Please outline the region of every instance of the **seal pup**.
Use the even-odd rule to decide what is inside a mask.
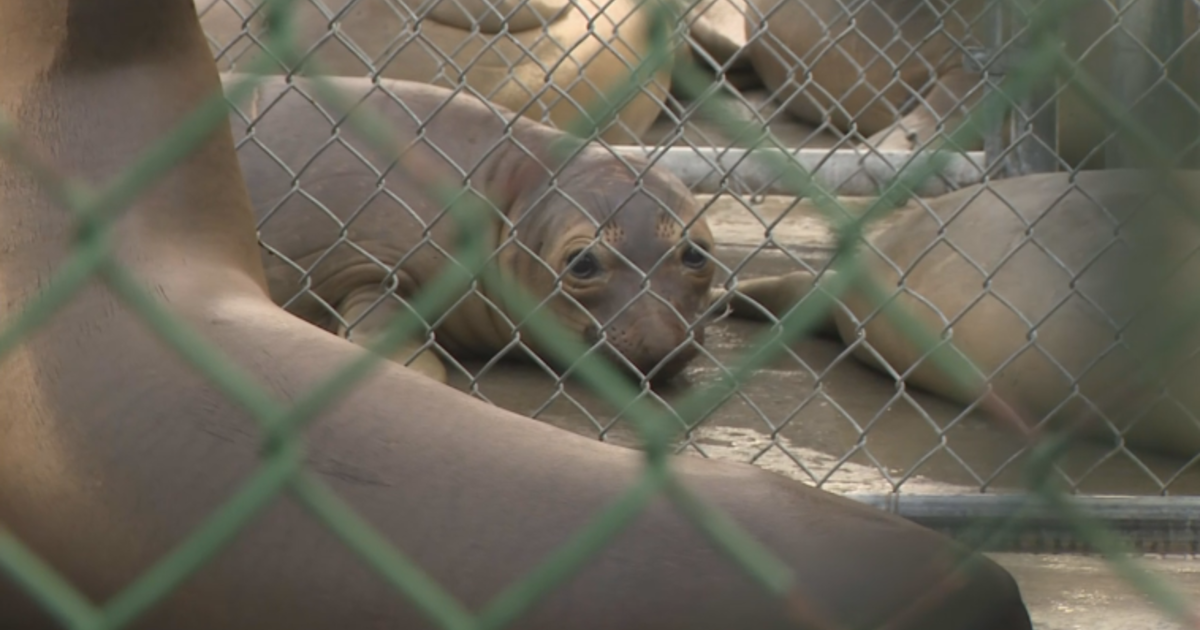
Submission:
[[[709,293],[715,272],[712,235],[698,203],[678,177],[641,159],[618,158],[596,142],[583,145],[572,136],[447,89],[411,82],[334,77],[326,80],[355,111],[369,111],[400,136],[418,141],[400,153],[382,155],[346,125],[329,122],[345,115],[313,101],[316,91],[308,80],[268,77],[254,95],[248,112],[230,113],[239,160],[257,216],[272,299],[305,320],[369,346],[407,305],[398,298],[413,298],[459,258],[459,226],[427,192],[428,182],[396,165],[399,160],[422,163],[431,173],[448,175],[449,185],[466,186],[496,206],[486,223],[485,248],[502,277],[514,279],[578,340],[593,346],[604,337],[603,351],[631,375],[662,381],[682,371],[703,343]],[[510,350],[516,335],[545,362],[557,364],[535,336],[518,327],[520,311],[506,296],[482,284],[432,317],[436,342],[453,357],[490,358]],[[392,355],[434,379],[446,381],[446,367],[421,337]],[[556,146],[571,151],[565,164],[553,153]],[[237,75],[222,75],[226,87]]]
[[[853,356],[876,369],[903,375],[904,382],[966,406],[977,401],[981,392],[962,388],[916,347],[886,313],[902,306],[934,335],[948,334],[955,348],[975,364],[1001,398],[1025,412],[1033,422],[1079,419],[1098,409],[1101,416],[1082,424],[1079,435],[1187,458],[1200,454],[1200,425],[1186,410],[1200,410],[1200,362],[1188,356],[1197,347],[1197,326],[1170,322],[1189,308],[1186,297],[1200,292],[1200,272],[1190,260],[1200,244],[1200,230],[1145,171],[1127,169],[1027,175],[972,186],[932,199],[913,201],[868,238],[871,247],[858,247],[870,273],[892,299],[881,312],[854,286],[829,312],[817,331],[854,345]],[[808,270],[739,282],[730,302],[733,315],[755,319],[782,316],[813,290],[815,278]],[[1174,178],[1194,207],[1200,198],[1196,172],[1180,172]],[[1174,351],[1162,368],[1150,368],[1147,360],[1163,350]],[[1166,348],[1159,348],[1164,330],[1181,332]],[[1134,377],[1145,368],[1145,383]]]
[[[173,351],[97,278],[91,280],[0,363],[0,523],[92,602],[108,602],[243,487],[261,463],[260,425]],[[1023,630],[1031,627],[1018,587],[998,565],[910,521],[747,465],[672,458],[681,484],[731,517],[793,573],[786,600],[763,589],[660,496],[588,562],[514,622],[524,630],[558,630],[585,622],[593,630],[637,630],[813,627],[795,618],[823,616],[829,627],[871,627],[888,620],[912,629]],[[307,425],[302,456],[307,471],[472,612],[541,563],[644,474],[645,454],[578,436],[496,408],[384,360],[375,371]],[[0,109],[32,149],[63,174],[92,182],[108,181],[222,86],[188,0],[14,0],[0,4],[0,22],[8,28],[0,50]],[[223,123],[189,157],[135,197],[109,233],[115,257],[161,306],[180,318],[270,397],[287,405],[366,351],[293,317],[271,301],[229,127]],[[217,555],[127,628],[244,630],[433,627],[431,621],[286,492],[269,504]],[[6,159],[0,167],[0,325],[8,325],[68,257],[79,236],[72,216],[38,180]],[[0,578],[0,627],[33,630],[61,627],[6,571]]]

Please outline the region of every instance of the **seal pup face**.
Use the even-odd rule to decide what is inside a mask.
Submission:
[[[629,165],[606,154],[592,159],[580,159],[564,168],[551,186],[541,185],[518,222],[515,236],[526,253],[516,262],[524,285],[553,312],[556,319],[590,346],[606,340],[599,350],[618,366],[660,382],[679,373],[696,355],[704,337],[702,325],[715,272],[712,256],[713,238],[697,202],[677,177],[634,161]],[[526,343],[545,360],[551,359],[525,334]]]

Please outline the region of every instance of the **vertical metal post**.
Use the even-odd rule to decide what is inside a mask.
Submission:
[[[1174,78],[1194,82],[1194,78],[1184,76],[1182,65],[1186,62],[1181,58],[1172,59],[1184,43],[1184,0],[1116,0],[1121,27],[1114,32],[1114,51],[1110,73],[1110,93],[1126,112],[1152,133],[1154,139],[1162,149],[1174,154],[1195,138],[1197,131],[1197,114],[1192,107],[1177,108],[1170,101],[1169,88],[1154,84],[1167,79],[1170,66],[1175,66]],[[1134,167],[1140,162],[1136,148],[1127,137],[1119,133],[1105,146],[1105,163],[1107,168]],[[1169,64],[1161,63],[1172,58]]]
[[[1018,139],[1016,149],[1008,167],[1011,174],[1016,175],[1057,171],[1060,164],[1058,156],[1058,102],[1056,93],[1058,88],[1057,74],[1047,68],[1042,79],[1036,82],[1026,96],[1018,100],[1011,119],[1011,134]],[[1026,33],[1020,37],[1022,53],[1028,50],[1030,38]],[[1010,17],[1010,29],[1015,32],[1028,24],[1015,25]],[[1057,0],[1034,0],[1030,5]],[[1055,35],[1055,41],[1061,43],[1061,38]]]
[[[1058,80],[1052,74],[1041,81],[1024,97],[1015,100],[1006,119],[988,131],[983,141],[989,170],[1001,177],[1010,177],[1039,172],[1051,172],[1057,170],[1060,163],[1056,151],[1058,147],[1058,108],[1055,96]],[[984,69],[987,76],[994,76],[1001,80],[1015,60],[1018,64],[1029,48],[1029,37],[1024,19],[1017,16],[1010,0],[993,0],[984,17],[985,30],[984,45],[991,66]],[[1015,39],[1002,55],[1000,51],[1011,39]],[[1047,0],[1033,0],[1032,5]],[[988,90],[996,89],[990,81]]]
[[[982,47],[977,57],[966,59],[970,69],[980,72],[985,83],[986,94],[990,95],[997,88],[995,84],[1002,81],[1007,69],[1003,66],[999,53],[1006,37],[1004,25],[1007,12],[1007,0],[993,0],[981,19],[984,29]],[[983,144],[987,172],[1004,178],[1004,166],[1001,162],[1004,153],[1008,146],[1005,119],[990,124],[984,133]]]
[[[1141,47],[1143,41],[1147,47],[1154,45],[1151,41],[1154,1],[1116,0],[1114,5],[1118,11],[1117,20],[1120,26],[1113,33],[1114,46],[1109,81],[1110,94],[1121,107],[1122,111],[1134,119],[1142,118],[1142,123],[1148,123],[1143,116],[1134,116],[1134,108],[1158,77],[1159,69],[1154,67],[1153,60]],[[1125,135],[1118,132],[1105,146],[1105,166],[1112,169],[1134,166],[1138,162],[1136,149]]]

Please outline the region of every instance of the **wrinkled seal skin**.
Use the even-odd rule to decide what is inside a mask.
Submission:
[[[0,364],[0,524],[95,602],[107,602],[240,489],[259,465],[261,432],[243,408],[225,398],[95,279]],[[642,474],[642,454],[578,436],[490,406],[387,361],[305,430],[307,468],[470,610],[476,610],[563,544]],[[96,182],[116,174],[221,85],[188,0],[14,0],[0,4],[6,38],[0,46],[0,109],[36,152],[67,174]],[[684,458],[673,460],[682,482],[742,525],[795,574],[791,601],[824,613],[836,627],[871,625],[907,612],[906,629],[1028,630],[1030,621],[1014,580],[992,561],[974,555],[962,574],[940,561],[966,557],[965,549],[911,522],[748,466]],[[270,300],[254,232],[254,219],[227,126],[133,202],[112,233],[115,255],[159,300],[274,398],[293,401],[364,350],[287,314]],[[434,627],[432,623],[285,493],[269,504],[223,551],[128,628],[247,630]],[[528,630],[556,630],[581,624],[596,630],[796,628],[786,604],[742,572],[664,499],[656,499],[608,546],[513,625]],[[73,218],[24,170],[0,160],[0,323],[7,325],[63,264],[76,241]],[[39,630],[60,627],[7,573],[0,575],[0,627]]]
[[[339,142],[330,143],[329,109],[309,100],[317,91],[298,78],[292,88],[282,79],[270,78],[241,113],[230,114],[239,158],[267,248],[264,262],[273,299],[307,321],[344,335],[349,323],[352,340],[369,345],[405,306],[387,291],[393,268],[398,295],[411,299],[454,263],[445,254],[461,257],[459,226],[427,191],[429,177],[456,175],[444,183],[458,187],[468,184],[497,207],[486,227],[485,245],[503,276],[518,281],[582,342],[596,343],[602,330],[621,367],[660,379],[674,376],[696,355],[715,267],[709,256],[714,241],[696,200],[674,174],[639,160],[622,160],[597,144],[590,144],[559,169],[551,147],[571,140],[567,134],[496,109],[475,98],[420,83],[381,81],[391,96],[364,79],[331,79],[347,102],[382,119],[405,146],[420,135],[420,144],[405,153],[405,165],[417,162],[425,166],[417,175],[395,164],[398,154],[382,155],[345,124]],[[511,346],[520,311],[481,283],[476,291],[432,318],[438,343],[457,358],[489,358]],[[445,381],[445,367],[432,352],[425,351],[410,365],[432,377]],[[553,358],[526,329],[522,339],[553,365]],[[393,356],[404,364],[420,345],[408,344]],[[303,291],[309,281],[316,297]],[[226,87],[235,76],[222,74]],[[385,193],[377,187],[383,173]]]
[[[1041,174],[1005,179],[966,188],[898,210],[902,215],[869,238],[873,247],[858,248],[872,275],[889,294],[904,285],[887,310],[904,307],[936,336],[951,331],[953,343],[990,379],[996,393],[1036,422],[1051,417],[1052,425],[1086,416],[1093,405],[1120,431],[1129,447],[1190,458],[1200,452],[1200,425],[1183,410],[1200,411],[1200,359],[1189,356],[1200,345],[1200,332],[1193,322],[1182,329],[1174,318],[1185,315],[1200,287],[1200,264],[1192,254],[1200,247],[1200,230],[1168,197],[1170,189],[1137,170],[1105,170],[1065,174]],[[818,330],[855,345],[854,356],[868,365],[882,370],[878,355],[909,384],[965,405],[976,401],[980,392],[957,387],[884,313],[878,313],[859,291],[851,289]],[[733,314],[758,319],[766,312],[781,316],[812,290],[815,277],[806,271],[740,282],[731,305]],[[1077,435],[1117,445],[1115,432],[1095,417]],[[1182,171],[1175,178],[1194,209],[1200,198],[1197,173]],[[1168,341],[1166,362],[1157,369],[1148,362],[1169,330],[1181,333]],[[1145,384],[1134,376],[1149,369]],[[1158,400],[1161,391],[1172,398]]]
[[[958,127],[983,94],[982,76],[963,67],[963,47],[984,42],[985,11],[995,3],[979,0],[748,0],[745,22],[748,55],[764,83],[795,117],[815,125],[826,121],[845,133],[854,127],[872,146],[900,150],[914,149]],[[1063,41],[1063,55],[1084,75],[1103,88],[1110,85],[1121,20],[1110,2],[1087,2],[1064,19],[1057,35]],[[1088,95],[1074,84],[1063,83],[1058,96],[1058,156],[1071,167],[1104,168],[1104,147],[1113,128]],[[1195,3],[1185,3],[1182,17],[1184,45],[1168,75],[1171,82],[1158,85],[1150,91],[1181,112],[1193,112],[1191,103],[1200,98],[1200,19]],[[982,150],[981,139],[961,147],[970,150]]]

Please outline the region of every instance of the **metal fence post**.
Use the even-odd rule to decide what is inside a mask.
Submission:
[[[1116,0],[1121,27],[1114,32],[1115,43],[1109,85],[1111,94],[1123,110],[1133,115],[1152,133],[1155,141],[1173,156],[1198,136],[1197,113],[1194,108],[1184,112],[1173,108],[1167,96],[1154,88],[1173,74],[1179,78],[1184,72],[1182,56],[1176,55],[1184,45],[1184,0]],[[1118,133],[1105,147],[1105,161],[1108,168],[1130,167],[1141,161],[1129,139]],[[1193,167],[1196,163],[1194,150],[1191,158],[1182,160]],[[1135,108],[1141,111],[1141,115],[1134,115]]]
[[[1057,81],[1047,79],[1022,98],[1016,99],[1007,119],[993,126],[985,133],[984,146],[988,171],[999,177],[1010,177],[1039,172],[1051,172],[1058,169],[1059,161],[1056,154],[1058,105],[1055,96]],[[983,18],[984,29],[983,48],[975,55],[968,55],[967,66],[983,73],[988,92],[998,89],[998,84],[1028,48],[1029,38],[1022,22],[1015,13],[1011,0],[997,0],[990,5]]]

